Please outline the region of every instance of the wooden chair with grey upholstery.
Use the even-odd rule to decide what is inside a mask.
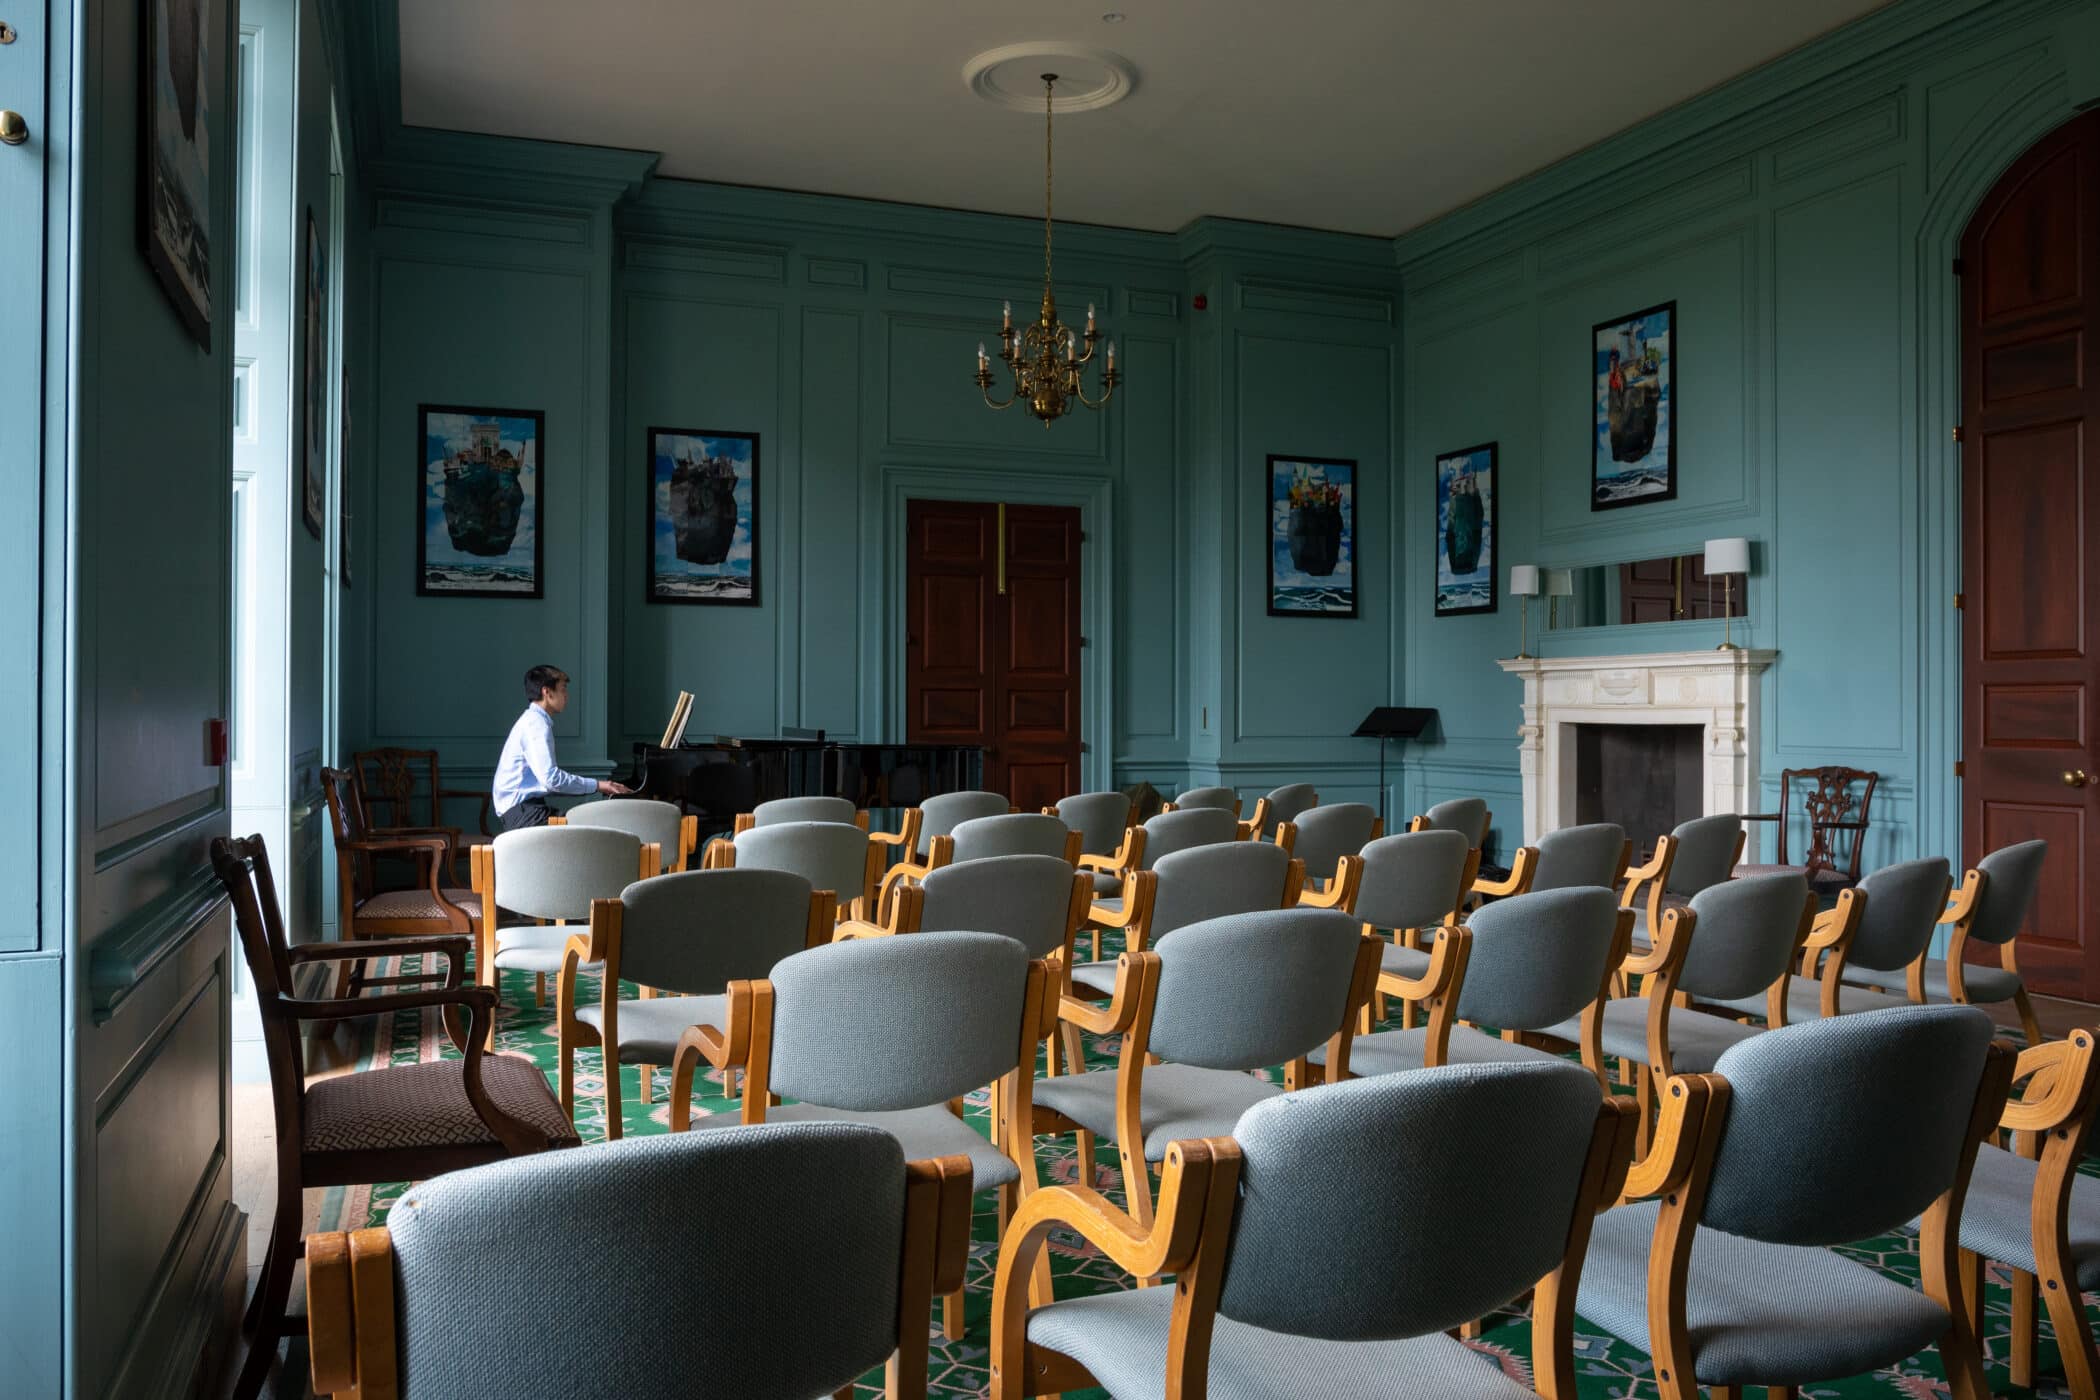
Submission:
[[[1594,823],[1558,828],[1542,835],[1536,846],[1519,847],[1506,879],[1474,881],[1469,897],[1507,897],[1534,891],[1586,887],[1616,888],[1625,876],[1632,856],[1632,845],[1619,825],[1612,823]]]
[[[1285,1090],[1248,1072],[1282,1065],[1293,1089],[1302,1083],[1305,1056],[1321,1048],[1345,1064],[1358,1008],[1369,995],[1377,960],[1376,941],[1363,936],[1358,922],[1338,911],[1289,908],[1203,919],[1163,933],[1149,951],[1123,953],[1109,1005],[1067,997],[1062,1018],[1094,1034],[1121,1036],[1117,1067],[1045,1078],[1036,1086],[1033,1134],[1078,1134],[1082,1180],[1091,1186],[1095,1140],[1106,1137],[1117,1145],[1125,1194],[1140,1227],[1153,1221],[1148,1163],[1163,1163],[1168,1144],[1184,1139],[1226,1135],[1246,1109]]]
[[[557,987],[558,1084],[561,1103],[573,1118],[575,1055],[594,1045],[603,1050],[603,1092],[607,1139],[623,1136],[621,1066],[639,1065],[638,1090],[643,1104],[653,1098],[653,1067],[670,1063],[681,1035],[691,1025],[722,1022],[724,992],[729,981],[763,977],[784,957],[831,939],[836,922],[832,894],[813,890],[805,878],[782,870],[733,869],[677,873],[629,885],[615,898],[593,900],[587,929],[567,936]],[[586,998],[578,977],[587,965],[600,968],[596,998]],[[620,996],[623,979],[645,988],[639,1000]]]
[[[1699,891],[1729,879],[1740,860],[1746,839],[1742,822],[1735,814],[1713,814],[1682,822],[1658,842],[1646,864],[1627,870],[1622,903],[1636,911],[1635,946],[1645,946],[1665,907],[1684,907]]]
[[[1944,857],[1929,857],[1922,860],[1900,862],[1875,870],[1855,885],[1866,901],[1860,929],[1848,947],[1839,970],[1844,986],[1897,992],[1918,1005],[1928,1000],[1925,968],[1940,917],[1947,912],[1952,885],[1950,866]]]
[[[1492,814],[1485,800],[1477,797],[1467,797],[1446,800],[1432,805],[1427,811],[1410,822],[1410,830],[1447,830],[1460,832],[1476,848],[1484,846],[1492,824]]]
[[[1098,867],[1097,882],[1107,881],[1103,893],[1113,893],[1121,876],[1115,873],[1125,864],[1126,848],[1137,825],[1134,819],[1134,808],[1128,796],[1120,792],[1105,791],[1073,795],[1062,799],[1055,806],[1042,808],[1043,814],[1057,816],[1072,830],[1080,834],[1081,861],[1086,862],[1090,856]]]
[[[890,1134],[855,1123],[781,1123],[738,1133],[658,1136],[455,1173],[411,1187],[381,1227],[311,1237],[307,1291],[313,1392],[344,1397],[546,1395],[664,1400],[705,1392],[751,1400],[805,1400],[818,1393],[848,1398],[865,1372],[882,1367],[889,1400],[924,1400],[928,1369],[927,1300],[961,1280],[968,1259],[970,1169],[962,1158],[908,1162]],[[578,1265],[603,1251],[617,1240],[619,1290],[646,1305],[609,1308],[604,1269]],[[593,1318],[590,1346],[540,1326],[521,1339],[521,1318]]]
[[[1036,1185],[1035,1158],[1025,1132],[1029,1124],[1043,1001],[1051,986],[1048,967],[1012,938],[977,930],[837,942],[791,956],[774,967],[769,978],[730,983],[722,1022],[686,1030],[678,1045],[673,1071],[671,1126],[674,1132],[769,1122],[858,1121],[891,1132],[911,1160],[961,1154],[972,1163],[974,1192],[998,1191],[1002,1221]],[[703,1062],[746,1074],[739,1116],[691,1118],[691,1078]],[[960,1097],[991,1084],[990,1140],[963,1121]],[[959,1282],[944,1298],[945,1332],[951,1340],[962,1336],[963,1312]],[[773,1095],[796,1101],[776,1107]]]
[[[1423,944],[1441,929],[1462,924],[1461,902],[1477,870],[1479,851],[1460,832],[1420,830],[1378,839],[1363,847],[1355,902],[1344,907],[1363,921],[1366,932],[1389,931],[1390,943],[1382,949],[1381,966],[1373,1006],[1366,1006],[1360,1032],[1369,1034],[1374,1006],[1377,1019],[1385,1019],[1389,996],[1403,999],[1403,1028],[1413,1028],[1432,972],[1432,953]],[[1458,956],[1459,948],[1447,946],[1444,957]]]
[[[965,822],[980,818],[1008,814],[1016,811],[1004,795],[983,790],[966,790],[927,797],[916,810],[921,817],[915,829],[916,840],[904,849],[902,858],[922,861],[930,855],[930,845],[933,837],[950,835]]]
[[[350,772],[323,767],[321,777],[335,851],[340,909],[338,926],[344,938],[355,941],[429,937],[447,934],[478,936],[481,910],[472,890],[446,885],[457,849],[451,828],[373,828],[368,822],[360,792]],[[357,996],[367,987],[392,985],[387,978],[368,978],[365,959],[352,959],[338,964],[335,996]],[[417,883],[408,889],[380,889],[376,862],[389,856],[403,859],[413,869]]]
[[[1197,808],[1186,811],[1165,810],[1132,829],[1115,866],[1108,867],[1097,857],[1082,856],[1080,866],[1096,872],[1096,917],[1089,920],[1093,926],[1091,958],[1100,961],[1102,928],[1126,928],[1137,915],[1140,896],[1130,875],[1151,870],[1159,859],[1184,850],[1242,840],[1245,834],[1234,813],[1221,808]],[[1104,885],[1104,876],[1112,877],[1114,883]]]
[[[698,817],[684,812],[676,803],[633,797],[616,797],[583,802],[571,808],[565,815],[550,819],[550,824],[600,827],[629,832],[646,844],[655,843],[661,852],[659,867],[661,873],[681,873],[687,870],[698,845]]]
[[[839,918],[863,917],[871,910],[884,856],[881,845],[860,827],[834,822],[800,821],[764,824],[736,833],[732,839],[717,838],[708,843],[702,863],[709,869],[750,868],[790,871],[808,880],[814,889],[830,892],[834,897]]]
[[[1228,810],[1238,820],[1242,807],[1242,800],[1232,788],[1221,786],[1203,786],[1186,790],[1177,795],[1163,810]]]
[[[1312,784],[1296,783],[1278,787],[1256,800],[1254,812],[1246,822],[1249,838],[1258,839],[1273,835],[1275,825],[1282,822],[1297,823],[1301,815],[1319,807],[1319,796]]]
[[[1499,901],[1473,913],[1463,927],[1440,929],[1418,990],[1425,1014],[1424,1025],[1357,1036],[1345,1067],[1350,1074],[1367,1077],[1447,1064],[1541,1060],[1559,1057],[1541,1038],[1560,1041],[1565,1022],[1575,1022],[1573,1040],[1589,1066],[1601,1065],[1600,1036],[1610,980],[1626,950],[1632,920],[1606,888],[1538,892]],[[1324,1053],[1311,1057],[1326,1073]],[[1479,1029],[1482,1024],[1498,1029],[1500,1038]],[[1595,1081],[1607,1088],[1605,1076],[1597,1071]]]
[[[2013,1001],[2029,1046],[2045,1041],[2017,964],[2015,943],[2034,905],[2047,848],[2045,840],[2034,840],[2003,847],[1984,856],[1967,876],[1940,919],[1950,932],[1945,960],[1928,959],[1921,965],[1927,1000],[1965,1004]],[[1967,964],[1965,956],[1972,942],[1997,947],[1999,966]]]
[[[1363,848],[1383,836],[1383,825],[1374,808],[1362,803],[1341,803],[1307,809],[1288,819],[1296,831],[1290,850],[1307,871],[1307,890],[1300,901],[1318,907],[1354,909],[1355,885],[1361,874]]]
[[[1004,813],[972,819],[958,824],[951,833],[931,837],[927,858],[896,863],[881,875],[878,901],[873,912],[885,917],[890,891],[903,880],[921,878],[931,871],[955,863],[1022,854],[1050,856],[1075,867],[1081,853],[1081,834],[1068,828],[1059,817],[1041,813]]]
[[[2094,1029],[2080,1027],[2064,1039],[2032,1047],[2019,1053],[2013,1076],[2015,1086],[2026,1084],[2007,1104],[1997,1126],[2012,1137],[2009,1150],[1988,1139],[1979,1149],[1965,1201],[1960,1227],[1962,1298],[1981,1343],[1983,1260],[1995,1260],[2007,1267],[2012,1297],[2009,1356],[2012,1385],[2025,1389],[2037,1386],[2037,1292],[2052,1325],[2068,1389],[2077,1400],[2100,1395],[2100,1357],[2082,1299],[2100,1288],[2100,1184],[2079,1170],[2090,1142],[2095,1103],[2100,1103],[2100,1064]]]
[[[1595,1223],[1576,1305],[1583,1318],[1654,1357],[1654,1378],[1664,1400],[1694,1400],[1704,1385],[1725,1396],[1762,1386],[1770,1397],[1795,1397],[1801,1387],[1880,1369],[1934,1344],[1956,1400],[1983,1400],[1989,1393],[1959,1287],[1957,1254],[1964,1204],[1978,1145],[2000,1120],[2014,1058],[1982,1012],[1960,1007],[1900,1007],[1788,1026],[1750,1039],[1724,1052],[1711,1075],[1680,1075],[1665,1086],[1655,1148],[1631,1170],[1625,1195],[1645,1199],[1604,1212]],[[1922,1286],[1917,1289],[1839,1253],[1837,1248],[1896,1229],[1921,1214],[1918,1254]]]
[[[249,1347],[233,1391],[238,1400],[252,1400],[262,1389],[286,1328],[288,1293],[300,1258],[304,1190],[423,1178],[502,1158],[577,1144],[576,1133],[536,1067],[524,1058],[483,1053],[495,1009],[492,992],[465,980],[471,941],[466,934],[289,945],[263,839],[258,835],[239,840],[215,837],[209,849],[213,869],[229,898],[258,1009],[274,1107],[276,1195],[266,1256],[243,1323]],[[309,1080],[304,1051],[308,1029],[368,1016],[426,1013],[438,1009],[460,1057],[397,1065]],[[427,969],[443,959],[444,970],[396,978],[380,997],[313,999],[298,996],[297,970],[355,958],[418,955]]]
[[[1158,1217],[1147,1227],[1087,1188],[1047,1187],[1012,1222],[1000,1260],[990,1332],[994,1400],[1095,1387],[1113,1395],[1410,1397],[1414,1400],[1509,1400],[1535,1393],[1444,1332],[1533,1290],[1530,1350],[1537,1395],[1575,1400],[1574,1309],[1591,1223],[1624,1181],[1632,1145],[1629,1104],[1600,1099],[1590,1078],[1571,1064],[1461,1066],[1316,1088],[1252,1104],[1231,1124],[1231,1136],[1176,1142],[1164,1151]],[[1053,1231],[1071,1231],[1140,1281],[1175,1275],[1175,1288],[1135,1289],[1031,1307],[1024,1288]],[[1373,1170],[1336,1171],[1339,1162],[1378,1163]],[[1506,1150],[1511,1133],[1523,1134],[1525,1151]],[[1395,1208],[1395,1202],[1435,1202],[1430,1209]]]
[[[751,812],[737,814],[733,826],[733,834],[761,826],[791,822],[820,821],[859,826],[865,831],[869,825],[869,814],[847,799],[834,796],[806,796],[777,799],[757,804]]]

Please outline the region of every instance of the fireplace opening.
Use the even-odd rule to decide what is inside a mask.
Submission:
[[[1644,860],[1660,836],[1703,812],[1702,726],[1696,725],[1575,724],[1577,823],[1609,822],[1619,824],[1634,843],[1637,861]]]

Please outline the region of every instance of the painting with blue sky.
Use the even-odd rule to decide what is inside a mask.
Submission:
[[[1268,614],[1278,616],[1356,617],[1358,608],[1354,568],[1354,460],[1304,459],[1271,454],[1268,459],[1269,550]]]
[[[756,434],[652,427],[648,434],[651,460],[649,602],[755,605],[759,602],[757,556],[759,439]]]
[[[1438,456],[1436,464],[1435,616],[1493,612],[1498,604],[1495,542],[1497,525],[1495,487],[1498,444],[1490,443]]]
[[[1593,511],[1675,498],[1677,489],[1674,423],[1676,303],[1672,301],[1593,326]]]
[[[421,451],[418,592],[422,594],[538,598],[544,590],[539,512],[545,415],[535,410],[483,409],[423,404],[419,409],[419,442]]]

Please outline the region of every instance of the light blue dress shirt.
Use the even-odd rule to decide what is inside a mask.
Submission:
[[[501,817],[523,800],[552,794],[585,795],[597,792],[596,780],[568,773],[556,764],[551,716],[538,705],[529,705],[510,730],[494,773],[492,796],[495,813]]]

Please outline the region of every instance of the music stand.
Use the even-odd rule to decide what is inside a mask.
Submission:
[[[1436,718],[1438,711],[1433,708],[1381,706],[1371,710],[1354,732],[1352,737],[1370,737],[1379,740],[1379,768],[1380,822],[1386,819],[1387,791],[1385,780],[1386,742],[1393,739],[1407,740],[1419,737]]]

